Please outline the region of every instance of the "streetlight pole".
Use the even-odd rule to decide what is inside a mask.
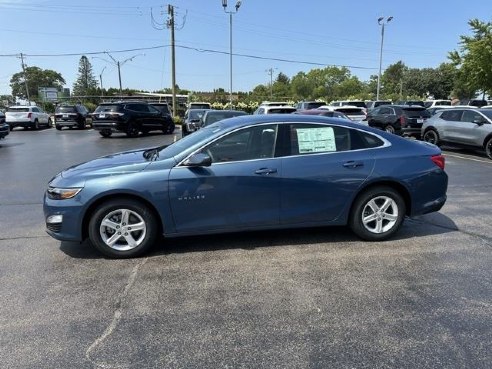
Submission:
[[[222,0],[222,5],[225,12],[225,13],[229,14],[230,36],[230,94],[229,98],[230,102],[230,108],[232,109],[233,104],[232,93],[233,88],[232,85],[233,65],[232,60],[232,16],[237,13],[241,5],[241,0],[236,1],[235,10],[228,11],[227,8],[227,0]]]
[[[117,67],[118,69],[119,84],[120,96],[122,96],[122,89],[121,72],[121,68],[126,62],[131,61],[136,57],[139,56],[146,55],[144,54],[137,54],[129,58],[128,58],[121,62],[119,60],[117,61],[112,55],[107,52],[105,52],[112,60]]]
[[[378,18],[378,24],[382,27],[381,30],[381,41],[380,50],[379,67],[379,71],[377,85],[377,91],[376,100],[379,100],[381,82],[382,62],[383,45],[384,41],[384,36],[385,24],[389,23],[393,18],[392,16],[386,17],[382,17]]]
[[[104,66],[99,75],[100,82],[101,96],[101,97],[104,96],[103,89],[103,83],[102,76],[104,72],[104,71],[106,68],[106,66]]]

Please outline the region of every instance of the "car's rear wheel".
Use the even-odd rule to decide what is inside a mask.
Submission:
[[[77,126],[79,127],[77,128],[81,130],[85,129],[86,125],[86,121],[85,120],[81,120],[83,121],[79,122]]]
[[[62,130],[62,126],[57,124],[55,124],[55,128],[58,130]]]
[[[133,138],[138,136],[139,135],[139,131],[136,125],[132,123],[129,124],[129,125],[126,133],[128,137],[132,137]]]
[[[439,145],[439,136],[437,132],[433,129],[429,129],[424,133],[423,140],[424,141],[431,143],[437,146]]]
[[[157,239],[159,229],[157,219],[151,210],[141,202],[130,199],[116,199],[106,202],[99,206],[92,215],[89,224],[89,238],[96,248],[102,253],[113,258],[122,258],[135,257],[144,253],[154,244]]]
[[[105,138],[110,137],[112,134],[111,130],[102,130],[98,132],[100,133],[100,135]]]
[[[390,124],[389,124],[385,126],[384,129],[386,132],[394,134],[395,132],[395,128]]]
[[[33,125],[34,130],[39,130],[39,122],[36,118]]]
[[[53,124],[51,118],[49,118],[48,121],[47,126],[48,128],[52,128],[53,126]]]
[[[489,159],[492,159],[492,137],[489,137],[485,144],[485,150],[486,154]]]
[[[390,237],[398,230],[402,223],[406,212],[405,203],[401,195],[397,191],[390,187],[384,186],[380,186],[369,189],[358,196],[353,205],[349,221],[349,226],[357,236],[365,240],[372,241],[384,240]]]

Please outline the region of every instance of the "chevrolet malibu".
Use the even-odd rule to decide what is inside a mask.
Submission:
[[[337,225],[348,225],[358,237],[370,241],[386,240],[395,234],[406,216],[415,216],[439,210],[445,204],[448,178],[444,170],[444,159],[439,148],[429,143],[412,141],[365,126],[338,119],[304,115],[258,115],[230,118],[210,125],[170,145],[114,154],[68,168],[55,176],[49,183],[44,199],[44,210],[47,232],[58,240],[81,241],[87,238],[103,254],[115,258],[134,257],[142,254],[156,243],[160,234],[168,237],[254,230]]]

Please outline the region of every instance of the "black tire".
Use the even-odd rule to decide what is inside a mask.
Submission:
[[[437,131],[433,129],[430,129],[426,130],[422,138],[423,141],[431,143],[437,146],[441,145],[440,144],[439,139],[439,135]]]
[[[173,121],[167,128],[166,130],[163,130],[163,133],[166,134],[173,134],[175,130],[175,125]]]
[[[485,147],[485,152],[488,158],[491,159],[492,159],[492,137],[490,137],[486,140]]]
[[[99,133],[102,137],[107,138],[111,136],[112,134],[111,130],[103,130],[99,131]]]
[[[57,124],[55,124],[55,128],[58,130],[62,130],[62,126]]]
[[[47,126],[48,128],[52,128],[53,126],[53,124],[51,118],[49,118],[48,121]]]
[[[133,138],[138,137],[139,133],[138,127],[134,124],[133,123],[129,123],[126,134],[128,135],[126,136]]]
[[[84,130],[86,126],[86,123],[84,119],[83,121],[82,121],[77,124],[77,128],[80,130]]]
[[[384,130],[389,133],[395,134],[396,131],[394,127],[390,124],[389,124],[384,127]]]
[[[103,254],[112,258],[126,258],[135,257],[143,254],[156,242],[159,232],[159,227],[158,222],[153,212],[141,202],[130,199],[114,199],[104,203],[97,208],[91,216],[89,224],[89,238],[94,246]],[[107,226],[103,225],[104,220],[108,221]],[[114,228],[108,225],[113,224]],[[125,213],[127,220],[124,219]]]
[[[379,241],[387,239],[397,232],[403,222],[406,210],[405,202],[402,197],[397,191],[390,187],[384,186],[378,186],[367,190],[359,195],[353,203],[351,213],[349,219],[349,225],[353,232],[359,237],[364,240],[371,241]]]
[[[33,124],[33,129],[35,130],[39,130],[39,122],[36,118]]]

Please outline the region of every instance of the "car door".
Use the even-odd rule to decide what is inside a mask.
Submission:
[[[371,150],[365,150],[362,141],[363,134],[354,129],[332,125],[311,124],[291,124],[289,130],[291,153],[282,158],[282,179],[280,212],[281,216],[281,224],[286,225],[290,224],[325,223],[337,219],[352,198],[354,193],[363,183],[373,171],[375,160],[371,154]]]
[[[457,142],[467,145],[482,145],[484,139],[486,135],[483,131],[485,130],[484,125],[489,123],[478,111],[469,110],[465,110],[461,116],[461,120],[456,126],[456,138]]]
[[[440,136],[441,140],[458,143],[461,142],[459,136],[462,129],[463,123],[461,122],[461,118],[463,114],[463,110],[459,109],[452,109],[445,111],[440,115],[441,123],[440,130],[438,127],[438,132]]]
[[[160,130],[164,129],[165,120],[162,113],[156,108],[150,105],[143,105],[143,115],[144,117],[142,123],[144,127],[150,130],[155,130],[159,129]]]
[[[182,164],[177,166],[170,171],[169,180],[170,203],[177,233],[210,232],[221,230],[236,230],[277,226],[279,222],[281,159],[274,156],[277,131],[277,124],[267,124],[258,126],[243,128],[228,134],[209,144],[198,152],[208,154],[212,159],[211,166],[195,167],[188,167]]]

